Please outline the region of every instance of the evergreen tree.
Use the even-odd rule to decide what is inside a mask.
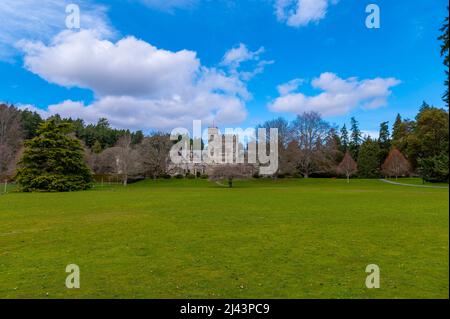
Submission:
[[[380,126],[379,136],[378,143],[379,141],[380,151],[380,163],[381,163],[385,160],[389,153],[391,148],[391,143],[388,124],[390,122],[382,122]]]
[[[358,159],[359,149],[360,147],[362,134],[359,128],[359,124],[356,119],[353,116],[351,119],[351,138],[349,144],[349,150],[351,154],[354,159]]]
[[[81,145],[80,141],[68,135],[74,129],[68,122],[60,122],[55,117],[41,124],[37,132],[37,136],[30,140],[25,142],[25,150],[19,163],[20,167],[17,172],[16,179],[23,191],[68,191],[83,190],[90,187],[92,178],[91,173],[84,160],[84,151]]]
[[[449,116],[446,110],[428,106],[429,107],[422,108],[416,118],[416,123],[414,131],[408,139],[408,156],[413,165],[418,168],[425,180],[434,181],[444,181],[448,180],[448,170],[449,138]]]
[[[380,148],[378,142],[368,137],[361,145],[359,152],[358,162],[358,173],[359,177],[366,178],[376,178],[380,177],[380,160],[379,162],[380,154]]]
[[[348,131],[345,124],[344,124],[340,131],[341,135],[340,137],[342,149],[340,150],[345,153],[348,149],[349,145],[349,140]]]
[[[41,117],[37,112],[33,112],[28,110],[19,111],[21,112],[21,126],[24,132],[24,138],[26,139],[30,139],[36,136],[39,126],[43,121]]]
[[[402,119],[400,114],[397,114],[396,119],[393,126],[392,135],[392,141],[395,142],[399,141],[401,137],[401,131]]]
[[[101,143],[97,140],[94,143],[93,147],[92,145],[92,151],[96,154],[100,154],[103,150]]]
[[[448,90],[449,84],[449,68],[450,64],[449,59],[449,18],[448,15],[445,19],[444,23],[440,30],[442,34],[438,39],[442,41],[441,48],[441,56],[444,57],[444,64],[446,67],[445,69],[446,79],[444,83],[446,90],[444,93],[443,98],[444,102],[448,105],[446,106],[449,107],[449,94]],[[448,11],[448,6],[447,8],[447,13]]]

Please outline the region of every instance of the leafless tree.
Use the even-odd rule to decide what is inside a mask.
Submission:
[[[170,140],[170,136],[161,133],[157,133],[149,137],[146,137],[139,146],[139,151],[141,158],[142,163],[145,174],[153,178],[155,178],[167,172],[167,168],[169,153],[170,149],[173,144]]]
[[[350,180],[350,176],[356,173],[357,171],[357,164],[353,159],[349,151],[348,150],[345,154],[343,159],[337,168],[337,173],[340,174],[345,175],[347,178],[347,182],[348,184]]]
[[[253,172],[253,168],[251,165],[241,164],[225,164],[223,165],[217,165],[213,167],[211,172],[209,176],[211,180],[228,180],[228,185],[231,189],[233,186],[233,179],[243,179],[250,178]]]
[[[140,173],[141,169],[141,163],[138,151],[132,147],[131,135],[126,134],[119,138],[116,146],[104,150],[101,154],[97,155],[95,166],[95,172],[105,174],[111,173],[119,175],[122,177],[123,186],[127,186],[129,177],[132,175],[136,175]]]
[[[301,174],[306,178],[307,178],[313,173],[323,172],[329,170],[329,160],[327,152],[327,140],[329,137],[331,132],[331,128],[329,124],[321,118],[319,114],[315,112],[306,112],[301,115],[298,115],[292,124],[292,136],[295,141],[297,141],[299,149],[297,166]]]
[[[15,163],[17,159],[17,155],[22,145],[22,135],[20,113],[17,109],[12,106],[8,106],[2,103],[0,106],[0,175],[11,175],[15,166]]]
[[[404,176],[409,174],[411,168],[410,164],[403,154],[397,149],[393,148],[390,152],[383,165],[382,166],[382,172],[387,176],[395,176],[396,180],[400,176]]]

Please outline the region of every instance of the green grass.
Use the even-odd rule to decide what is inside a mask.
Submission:
[[[423,181],[423,179],[421,178],[397,178],[399,179],[392,178],[388,178],[389,181],[398,182],[398,183],[414,185],[421,185],[432,186],[447,187],[450,185],[447,183],[434,183]]]
[[[97,185],[92,191],[69,193],[37,193],[33,194],[11,193],[0,196],[0,298],[449,298],[449,210],[448,190],[407,187],[387,184],[376,180],[352,180],[349,185],[343,180],[272,180],[236,181],[236,188],[229,189],[205,180],[173,180],[147,181],[125,187],[114,185]],[[73,262],[81,267],[81,289],[70,290],[65,287],[65,266]],[[373,263],[379,265],[381,272],[381,289],[365,289],[366,266]]]

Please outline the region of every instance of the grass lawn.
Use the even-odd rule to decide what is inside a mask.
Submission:
[[[236,181],[235,188],[229,189],[205,180],[179,180],[147,181],[125,187],[114,185],[83,192],[67,193],[37,193],[33,194],[11,193],[0,196],[0,298],[392,298],[449,298],[449,190],[408,187],[387,184],[377,180],[352,180],[350,184],[343,180],[320,179],[300,180],[268,180]],[[65,267],[73,262],[81,268],[81,289],[65,289]],[[381,289],[365,289],[366,266],[373,263],[381,268]]]
[[[423,181],[423,179],[421,178],[397,178],[399,179],[392,178],[388,178],[387,180],[399,183],[413,185],[417,185],[434,186],[445,187],[449,187],[449,184],[447,183],[434,183]]]

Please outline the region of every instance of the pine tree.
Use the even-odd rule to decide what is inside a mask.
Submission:
[[[386,158],[390,151],[391,147],[391,143],[388,124],[390,122],[382,122],[380,126],[379,136],[378,143],[379,141],[380,151],[380,163],[382,163]]]
[[[445,19],[444,23],[440,30],[442,34],[438,39],[442,41],[441,48],[441,56],[444,57],[444,64],[446,68],[445,69],[446,79],[444,83],[446,89],[444,93],[443,98],[444,102],[448,105],[446,106],[449,107],[449,93],[448,89],[449,85],[449,68],[450,64],[449,59],[449,18],[448,15]],[[447,7],[447,13],[448,11],[448,5]]]
[[[349,145],[349,150],[351,154],[354,159],[358,159],[358,155],[361,142],[361,136],[362,136],[361,132],[359,128],[359,124],[356,119],[353,116],[351,119],[351,137]]]
[[[101,144],[97,139],[94,143],[93,147],[92,145],[92,150],[95,154],[99,154],[101,153],[103,149]]]
[[[342,147],[341,151],[345,153],[348,149],[349,143],[349,138],[347,129],[345,124],[344,124],[340,131],[341,135],[340,137],[341,141],[341,145]]]
[[[393,126],[392,137],[392,141],[394,142],[398,142],[400,139],[402,134],[401,129],[402,123],[402,119],[400,114],[397,114],[396,119]]]
[[[71,125],[66,122],[60,122],[56,119],[51,119],[41,124],[38,130],[37,136],[30,140],[25,142],[25,149],[21,160],[19,163],[20,167],[17,172],[16,179],[22,190],[27,192],[34,191],[70,191],[83,190],[90,187],[92,178],[91,173],[84,160],[84,152],[82,147],[80,141],[68,135],[72,129]]]
[[[379,160],[380,156],[380,148],[378,142],[373,140],[369,137],[362,143],[360,148],[359,155],[357,163],[358,163],[358,176],[365,178],[376,178],[380,177],[380,164]]]

